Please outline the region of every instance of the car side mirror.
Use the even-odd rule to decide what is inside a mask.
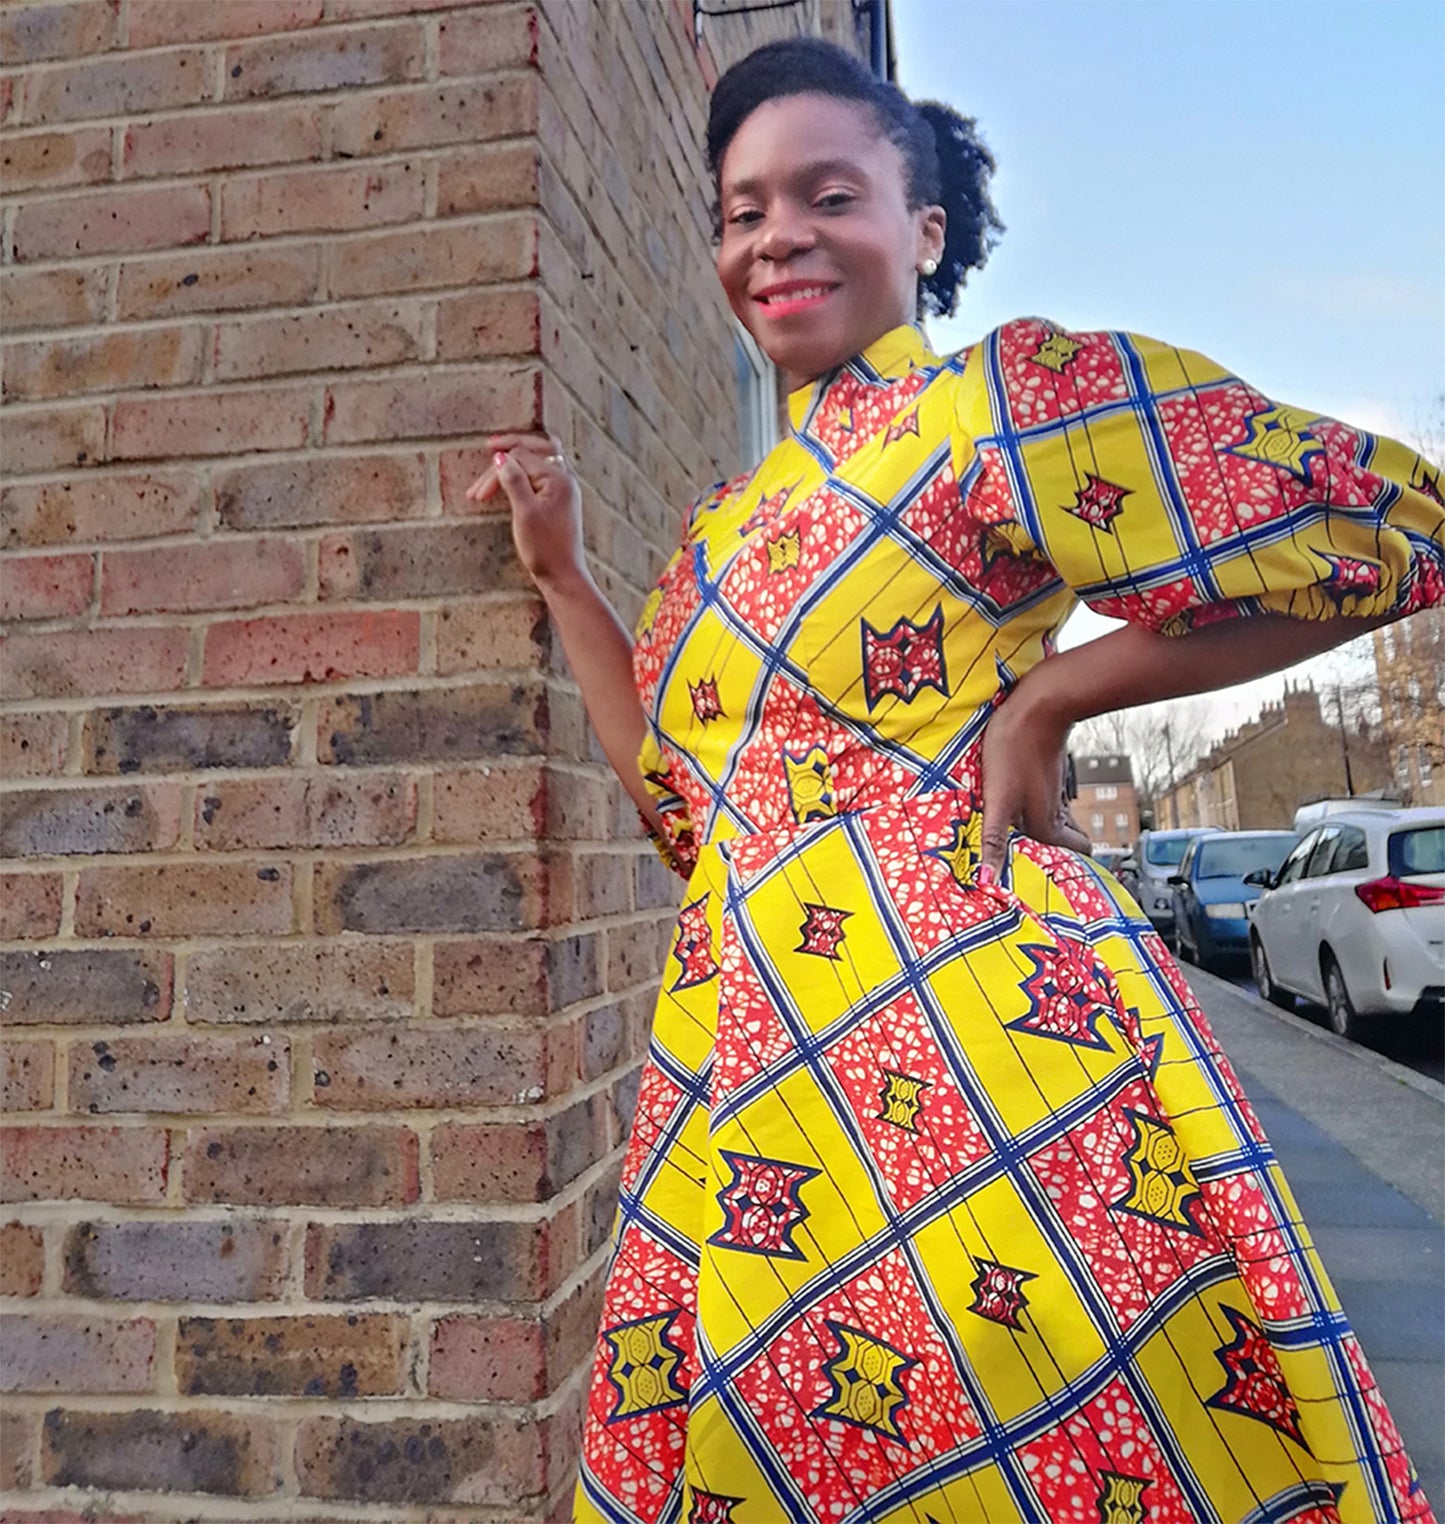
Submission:
[[[1188,883],[1188,879],[1184,875],[1174,874],[1169,877],[1167,881],[1170,885],[1178,886],[1182,886]]]
[[[1242,882],[1246,885],[1251,885],[1266,889],[1273,888],[1274,876],[1270,870],[1263,868],[1252,870],[1244,876]]]
[[[1138,865],[1137,860],[1130,856],[1121,860],[1117,870],[1118,874],[1131,873],[1137,873],[1138,869]]]

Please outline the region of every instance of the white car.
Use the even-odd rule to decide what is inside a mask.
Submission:
[[[1249,939],[1253,974],[1261,995],[1283,1007],[1292,1006],[1296,995],[1327,1007],[1331,1029],[1343,1037],[1358,1037],[1365,1017],[1445,1012],[1445,812],[1436,807],[1334,814],[1309,831],[1268,881],[1253,913]]]

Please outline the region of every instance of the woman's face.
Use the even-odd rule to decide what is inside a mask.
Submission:
[[[901,151],[881,134],[874,113],[864,104],[811,93],[777,98],[757,107],[742,123],[723,155],[720,178],[722,229],[716,268],[733,311],[794,387],[831,370],[889,330],[915,320],[918,264],[942,253],[945,213],[937,206],[909,210],[906,199],[906,167]]]

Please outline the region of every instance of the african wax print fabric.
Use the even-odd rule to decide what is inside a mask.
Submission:
[[[792,432],[752,474],[704,495],[640,620],[634,666],[652,730],[642,761],[665,821],[664,853],[686,878],[629,1147],[585,1429],[577,1517],[614,1523],[1135,1524],[1428,1521],[1429,1507],[1259,1123],[1167,950],[1115,879],[1090,860],[1016,836],[1003,880],[979,874],[979,742],[992,708],[1050,647],[1075,599],[1166,633],[1269,610],[1306,618],[1364,617],[1441,602],[1445,573],[1438,471],[1403,446],[1268,400],[1202,357],[1124,333],[1074,334],[1031,319],[1004,326],[968,352],[941,360],[906,326],[790,400]]]

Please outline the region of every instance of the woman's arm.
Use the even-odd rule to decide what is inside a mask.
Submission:
[[[1224,688],[1278,671],[1372,630],[1390,619],[1296,620],[1281,614],[1222,620],[1181,636],[1166,637],[1134,624],[1042,661],[1026,673],[988,724],[983,749],[984,788],[983,863],[997,874],[1004,866],[1010,829],[1016,826],[1033,838],[1086,851],[1089,842],[1070,817],[1060,789],[1062,753],[1072,724],[1106,712]]]

